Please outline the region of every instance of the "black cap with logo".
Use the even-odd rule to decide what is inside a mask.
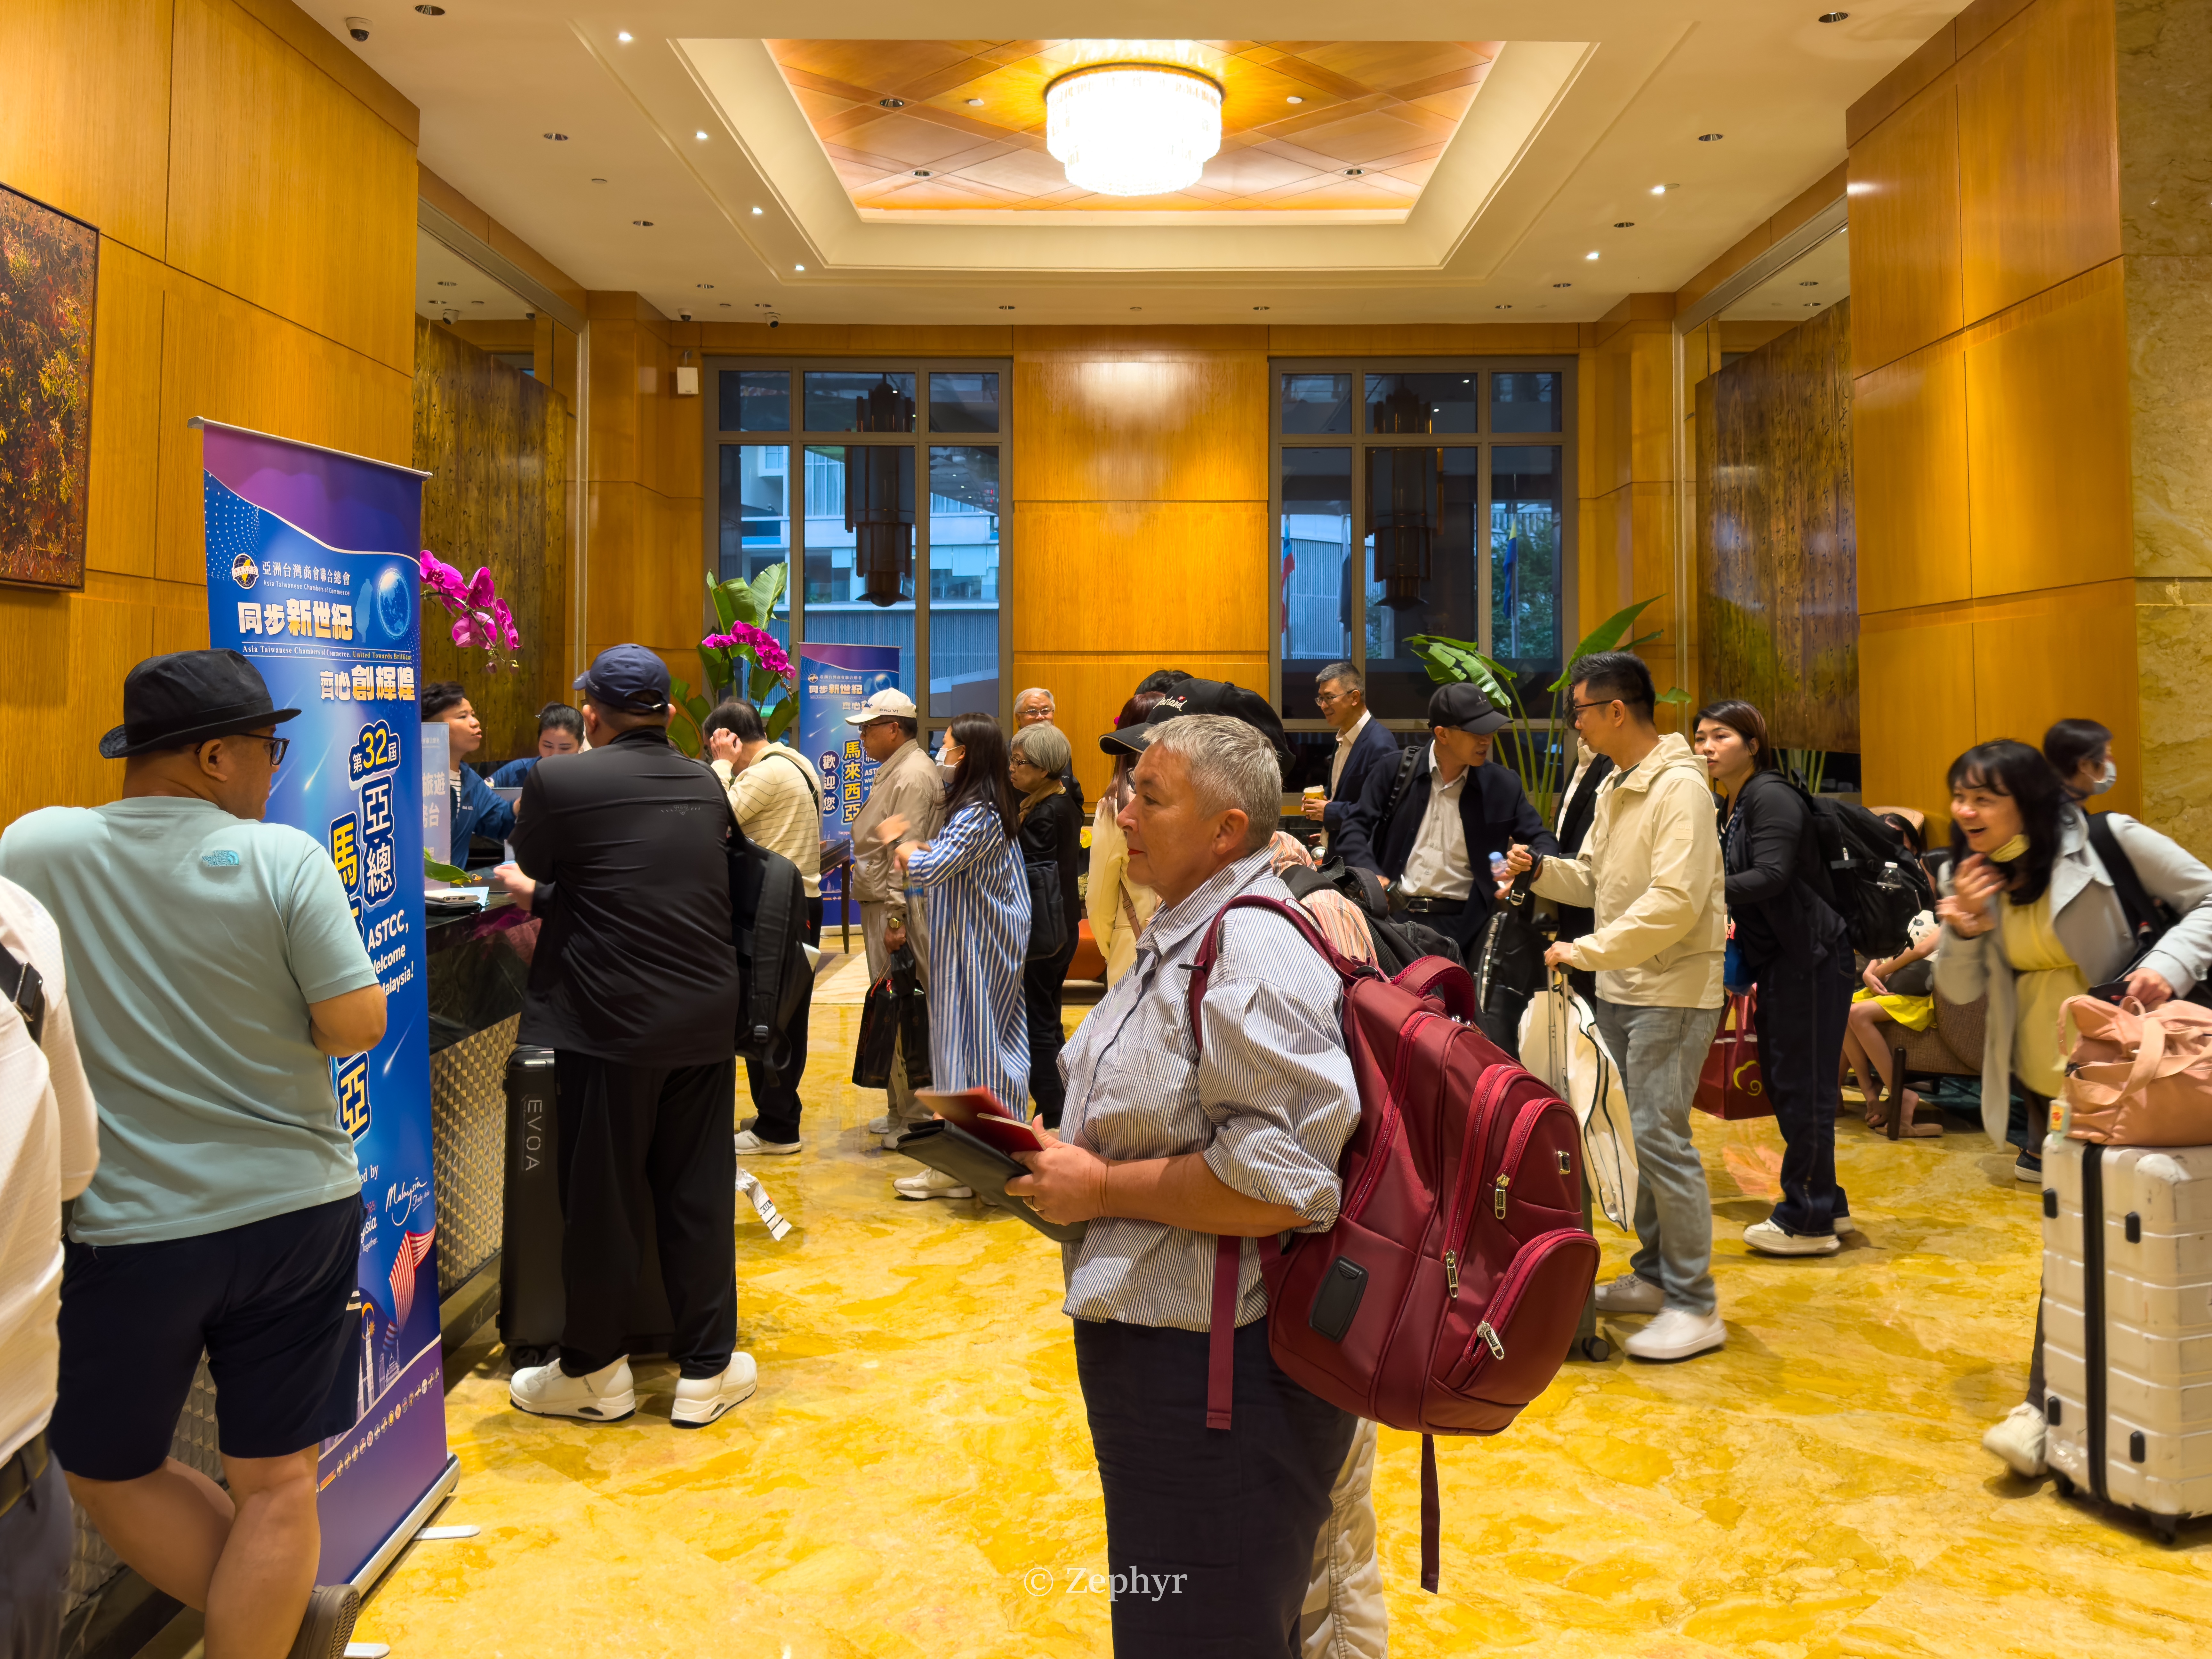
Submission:
[[[1193,678],[1182,681],[1168,689],[1151,711],[1146,724],[1123,728],[1100,737],[1100,748],[1107,754],[1140,754],[1166,722],[1185,714],[1214,714],[1242,720],[1266,736],[1281,760],[1287,762],[1292,754],[1279,714],[1263,696],[1229,683]]]
[[[124,723],[108,731],[100,741],[99,752],[106,759],[127,758],[153,750],[248,732],[297,717],[299,708],[276,708],[262,675],[241,653],[224,649],[177,653],[145,659],[130,670],[124,686]]]
[[[1427,708],[1427,724],[1431,727],[1457,728],[1480,737],[1492,734],[1511,723],[1511,715],[1498,708],[1480,689],[1471,683],[1461,682],[1441,685],[1432,694]]]

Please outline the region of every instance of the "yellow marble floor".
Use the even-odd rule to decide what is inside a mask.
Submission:
[[[1418,1589],[1418,1441],[1385,1431],[1377,1495],[1395,1653],[1412,1658],[1506,1649],[1547,1656],[2056,1656],[2212,1653],[2212,1522],[2164,1550],[2141,1528],[1999,1472],[1976,1439],[2022,1391],[2036,1291],[2036,1201],[1978,1134],[1889,1144],[1849,1120],[1838,1127],[1839,1165],[1864,1233],[1838,1257],[1783,1262],[1751,1256],[1738,1237],[1772,1192],[1780,1144],[1771,1125],[1698,1123],[1712,1190],[1725,1352],[1676,1367],[1575,1364],[1504,1437],[1444,1444],[1443,1594]],[[395,1657],[526,1655],[1095,1656],[1111,1650],[1104,1598],[1066,1585],[1103,1562],[1103,1523],[1053,1248],[1017,1221],[966,1204],[893,1202],[890,1180],[910,1168],[861,1130],[881,1100],[846,1085],[858,1009],[817,1010],[805,1154],[756,1164],[794,1229],[779,1245],[740,1207],[741,1339],[763,1375],[757,1396],[705,1431],[670,1427],[671,1369],[641,1365],[641,1410],[624,1425],[599,1427],[524,1417],[507,1405],[504,1356],[487,1342],[457,1357],[447,1413],[464,1475],[441,1521],[480,1523],[474,1540],[415,1545],[370,1598],[356,1638],[389,1643]],[[1607,1276],[1626,1267],[1624,1239],[1601,1222]]]

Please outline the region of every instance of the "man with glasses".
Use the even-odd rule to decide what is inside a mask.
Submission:
[[[1326,797],[1308,793],[1302,805],[1305,817],[1322,823],[1334,846],[1341,836],[1345,815],[1358,800],[1369,775],[1376,769],[1391,770],[1397,763],[1399,749],[1394,736],[1372,718],[1364,701],[1364,677],[1351,662],[1340,661],[1327,665],[1316,675],[1316,702],[1324,718],[1338,734]]]
[[[22,817],[0,836],[0,872],[43,903],[62,935],[79,1049],[100,1115],[100,1164],[72,1212],[62,1285],[58,1397],[48,1435],[71,1492],[118,1555],[159,1589],[203,1612],[210,1652],[338,1652],[360,1603],[350,1585],[316,1587],[318,1446],[356,1420],[349,1297],[357,1279],[362,1184],[349,1132],[340,1125],[328,1060],[374,1048],[386,1030],[386,1004],[337,870],[321,844],[299,829],[261,821],[286,744],[274,728],[300,711],[274,708],[262,677],[238,652],[196,650],[142,661],[124,683],[124,723],[101,738],[100,756],[125,762],[120,799],[94,809],[51,807]],[[226,1487],[167,1455],[203,1350],[219,1391],[218,1430]]]
[[[1581,658],[1570,669],[1572,720],[1584,744],[1614,765],[1598,789],[1589,839],[1572,859],[1516,845],[1506,860],[1507,878],[1534,867],[1534,891],[1564,903],[1594,908],[1595,931],[1548,949],[1547,965],[1596,971],[1596,1020],[1607,1050],[1619,1066],[1633,1127],[1638,1170],[1635,1223],[1639,1242],[1628,1273],[1596,1291],[1600,1311],[1658,1316],[1623,1345],[1631,1358],[1680,1361],[1725,1342],[1710,1265],[1712,1217],[1705,1176],[1688,1128],[1692,1098],[1721,1015],[1726,925],[1723,869],[1707,770],[1681,736],[1657,732],[1654,687],[1648,668],[1633,653],[1615,651]]]

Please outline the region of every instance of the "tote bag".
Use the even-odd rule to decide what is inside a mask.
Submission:
[[[1764,1088],[1753,1021],[1756,991],[1728,998],[1727,1017],[1706,1056],[1692,1103],[1699,1109],[1726,1121],[1773,1115],[1772,1105]]]

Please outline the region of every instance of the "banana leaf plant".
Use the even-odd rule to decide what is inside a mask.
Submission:
[[[1599,652],[1634,648],[1660,638],[1659,631],[1633,636],[1636,621],[1664,595],[1653,596],[1621,610],[1589,633],[1567,656],[1560,678],[1546,689],[1553,694],[1552,712],[1541,721],[1532,720],[1517,690],[1518,673],[1482,652],[1477,643],[1421,634],[1407,637],[1404,647],[1423,662],[1432,681],[1441,684],[1471,682],[1513,717],[1518,770],[1529,799],[1545,823],[1555,823],[1559,793],[1566,775],[1566,739],[1571,729],[1560,715],[1560,695],[1569,690],[1568,675],[1577,659]],[[1656,696],[1660,703],[1683,706],[1692,702],[1687,691],[1674,687]]]
[[[695,693],[685,678],[672,678],[672,738],[688,754],[697,757],[704,749],[703,725],[719,701],[740,694],[759,709],[770,741],[780,740],[797,714],[793,672],[787,652],[769,629],[788,582],[789,565],[780,563],[767,567],[751,579],[705,580],[720,627],[702,638],[697,650],[703,670],[702,691]]]

